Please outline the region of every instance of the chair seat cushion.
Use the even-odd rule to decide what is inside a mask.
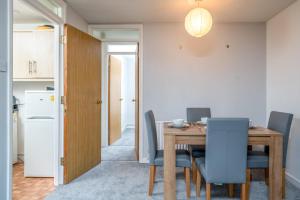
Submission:
[[[200,170],[202,176],[206,179],[206,175],[205,164],[205,157],[199,157],[201,158],[196,158],[195,161],[196,165],[198,169],[199,170]]]
[[[176,150],[176,167],[191,167],[190,153],[186,150]],[[154,161],[154,165],[159,166],[163,166],[164,160],[164,151],[162,150],[158,150],[156,154],[155,160]]]
[[[269,166],[269,157],[267,153],[260,151],[250,151],[248,152],[248,156],[247,167],[250,168],[268,168]]]
[[[205,146],[203,145],[190,145],[190,150],[192,157],[197,158],[204,157],[205,155]]]

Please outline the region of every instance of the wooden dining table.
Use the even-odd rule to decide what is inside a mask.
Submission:
[[[175,163],[176,159],[176,144],[197,145],[205,145],[206,141],[206,130],[205,126],[197,124],[193,124],[186,128],[171,128],[168,123],[164,123],[164,200],[176,200],[176,167]],[[265,128],[259,127],[249,129],[248,144],[251,145],[264,145],[269,146],[269,178],[268,195],[270,200],[277,200],[282,199],[282,169],[283,139],[282,135],[278,132]]]

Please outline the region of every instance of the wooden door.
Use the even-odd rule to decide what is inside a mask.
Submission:
[[[33,32],[31,31],[15,31],[13,34],[13,78],[16,79],[25,79],[30,78],[32,77],[33,69]]]
[[[54,31],[52,30],[44,30],[40,31],[34,31],[34,42],[35,52],[33,64],[33,73],[35,78],[54,78]]]
[[[109,108],[108,112],[109,120],[109,134],[109,145],[113,144],[116,141],[120,138],[121,138],[121,100],[122,102],[121,95],[121,86],[122,66],[121,61],[114,56],[109,56]]]
[[[68,183],[100,163],[101,159],[101,42],[89,35],[69,25],[65,25],[64,29],[67,40],[64,49],[65,58],[64,75],[65,110],[64,125],[64,182]]]
[[[139,160],[139,44],[137,44],[136,62],[135,65],[135,102],[134,100],[135,104],[135,149],[136,159]]]

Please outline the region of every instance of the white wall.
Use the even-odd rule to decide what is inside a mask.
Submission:
[[[123,131],[127,128],[132,127],[134,126],[135,118],[135,103],[131,101],[133,100],[131,99],[135,99],[135,56],[133,55],[118,55],[117,58],[121,60],[122,66],[121,97],[123,100],[121,106],[122,109],[121,113],[121,117],[122,131]]]
[[[73,10],[71,6],[67,5],[66,14],[66,23],[71,25],[75,27],[84,32],[88,32],[88,24],[77,12]]]
[[[122,70],[121,75],[121,98],[124,100],[121,103],[121,127],[122,133],[126,128],[126,110],[125,98],[125,92],[127,79],[126,74],[126,68],[124,67],[126,63],[124,62],[126,62],[123,56],[121,55],[116,57],[121,60],[122,67],[121,70]]]
[[[157,120],[170,120],[174,118],[185,118],[185,108],[193,106],[200,106],[211,107],[213,117],[250,117],[256,125],[265,125],[266,119],[266,41],[265,23],[246,23],[216,24],[210,33],[204,37],[199,39],[189,36],[185,31],[183,23],[163,23],[161,24],[145,24],[143,32],[144,33],[143,66],[143,113],[150,109],[154,111]],[[147,146],[145,126],[144,124],[143,159],[147,154]],[[231,48],[225,48],[228,43]]]
[[[292,124],[289,143],[287,162],[287,174],[289,179],[300,187],[300,161],[299,157],[300,147],[300,61],[299,57],[300,53],[300,1],[296,1],[296,2],[267,22],[267,116],[273,110],[293,113],[295,118]]]
[[[20,104],[19,107],[18,127],[18,157],[22,160],[23,160],[24,150],[24,123],[25,119],[24,115],[24,111],[25,103],[24,105],[25,95],[25,90],[45,90],[47,86],[54,86],[54,83],[52,82],[14,82],[13,85],[13,95],[18,99]]]
[[[128,54],[126,57],[125,55],[125,60],[124,71],[126,79],[125,81],[124,94],[125,112],[125,121],[126,127],[133,127],[135,123],[135,103],[131,101],[134,99],[135,99],[135,56],[133,55],[129,56]]]

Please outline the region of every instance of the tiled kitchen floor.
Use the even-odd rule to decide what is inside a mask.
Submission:
[[[47,195],[55,189],[55,187],[53,183],[53,178],[25,178],[24,175],[24,167],[23,163],[18,163],[13,165],[13,200],[40,200],[44,199]]]

